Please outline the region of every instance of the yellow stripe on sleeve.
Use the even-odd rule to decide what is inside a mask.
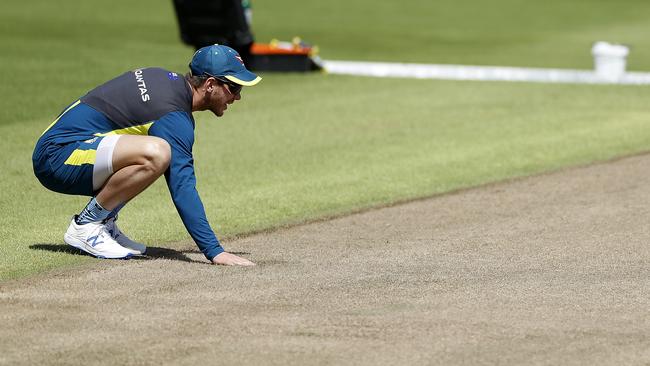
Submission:
[[[72,153],[64,163],[64,164],[69,165],[74,165],[76,166],[84,164],[94,164],[96,159],[96,150],[83,150],[75,149]]]

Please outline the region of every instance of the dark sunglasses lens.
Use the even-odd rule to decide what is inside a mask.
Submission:
[[[228,84],[231,92],[234,94],[237,94],[241,92],[242,88],[242,86],[241,85],[233,84]]]

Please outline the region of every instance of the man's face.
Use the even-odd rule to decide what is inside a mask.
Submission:
[[[235,94],[232,93],[229,86],[215,80],[213,84],[207,87],[207,91],[205,97],[205,101],[207,108],[213,112],[216,116],[221,117],[230,104],[233,104],[236,100],[240,100],[241,96],[239,92]]]

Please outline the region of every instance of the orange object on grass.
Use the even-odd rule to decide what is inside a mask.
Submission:
[[[270,44],[257,43],[253,43],[250,50],[251,54],[256,55],[299,55],[310,56],[314,50],[313,47],[302,44],[299,40],[292,43],[286,42],[280,42],[276,40],[272,40]]]

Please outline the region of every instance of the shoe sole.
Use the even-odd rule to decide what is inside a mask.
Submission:
[[[76,248],[97,258],[104,259],[126,259],[130,258],[135,254],[129,253],[125,255],[116,255],[108,256],[100,254],[82,241],[76,238],[72,237],[65,233],[64,237],[64,241],[69,245]]]
[[[141,252],[137,250],[130,248],[126,246],[122,245],[125,248],[130,251],[133,256],[144,256],[146,253],[146,248],[145,250]]]

